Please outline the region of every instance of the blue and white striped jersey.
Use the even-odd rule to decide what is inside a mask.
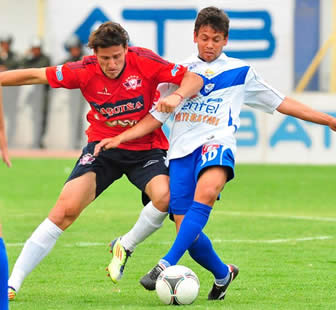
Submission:
[[[283,100],[284,96],[261,79],[252,67],[248,65],[243,61],[235,58],[228,57],[223,53],[220,57],[210,63],[204,62],[195,55],[182,64],[188,66],[188,70],[199,74],[204,78],[204,85],[197,96],[184,100],[173,114],[173,118],[169,140],[170,144],[167,160],[183,157],[191,153],[199,147],[205,144],[220,144],[231,149],[235,155],[236,149],[236,140],[234,135],[240,125],[240,120],[239,115],[243,104],[256,108],[268,113],[273,113]],[[175,90],[177,87],[171,84],[160,84],[159,90],[162,97],[166,96]],[[157,119],[163,123],[171,116],[169,113],[160,113],[153,108],[150,113]]]

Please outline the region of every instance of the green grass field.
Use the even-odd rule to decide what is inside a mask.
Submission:
[[[225,262],[240,266],[240,274],[230,287],[225,301],[207,302],[207,295],[213,281],[211,274],[197,265],[186,254],[180,262],[194,270],[198,276],[201,284],[200,295],[193,305],[179,308],[198,309],[259,309],[295,309],[336,309],[336,211],[335,202],[336,166],[237,165],[236,177],[223,191],[221,200],[217,202],[205,231],[213,241],[214,246]],[[101,195],[61,237],[53,250],[26,279],[15,301],[11,303],[11,310],[98,309],[164,309],[170,306],[162,305],[154,292],[145,291],[138,281],[158,260],[168,249],[175,236],[174,224],[167,219],[163,228],[139,245],[127,264],[124,277],[118,285],[114,285],[106,275],[105,269],[110,259],[108,242],[129,230],[136,220],[141,209],[140,193],[123,178]],[[47,215],[57,198],[59,192],[74,163],[74,160],[28,159],[13,159],[13,168],[7,169],[4,165],[0,166],[1,183],[0,190],[0,215],[11,268],[20,252],[24,242],[36,227]]]

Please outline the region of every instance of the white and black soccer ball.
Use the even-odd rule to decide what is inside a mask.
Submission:
[[[158,278],[156,282],[156,291],[159,298],[163,303],[171,305],[183,305],[192,304],[195,300],[199,293],[200,285],[199,280],[196,274],[190,269],[184,266],[180,265],[175,265],[169,267],[162,271]]]

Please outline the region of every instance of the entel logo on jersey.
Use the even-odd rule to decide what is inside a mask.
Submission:
[[[123,83],[124,87],[128,90],[131,89],[135,90],[137,87],[141,87],[142,83],[142,80],[137,76],[131,76],[126,79],[127,80]]]

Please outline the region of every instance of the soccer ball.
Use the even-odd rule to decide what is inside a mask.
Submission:
[[[185,305],[193,303],[197,297],[199,293],[200,285],[199,280],[195,273],[190,269],[184,266],[180,265],[175,265],[167,268],[161,272],[156,282],[156,291],[159,298],[163,303],[171,305]]]

